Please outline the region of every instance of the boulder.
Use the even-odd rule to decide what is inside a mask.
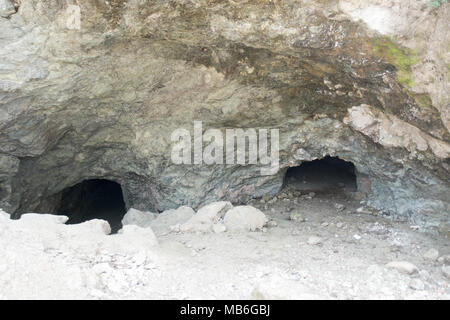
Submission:
[[[183,232],[212,232],[214,224],[215,226],[219,221],[223,219],[225,213],[233,207],[231,203],[227,201],[219,201],[204,206],[199,209],[198,212],[187,221],[179,226],[179,230]],[[216,227],[217,230],[221,229],[220,227]]]
[[[395,269],[401,273],[408,274],[412,274],[418,272],[418,268],[413,264],[407,261],[393,261],[385,265],[389,268]]]
[[[251,206],[236,206],[230,210],[225,214],[224,221],[225,225],[228,230],[235,231],[252,231],[261,230],[268,221],[268,220],[264,213],[258,209]]]
[[[187,206],[182,206],[177,209],[172,209],[166,210],[158,215],[155,219],[151,221],[150,225],[154,231],[157,235],[164,234],[174,230],[174,226],[178,226],[183,224],[193,217],[195,213],[193,209]]]
[[[130,208],[124,216],[122,220],[122,224],[123,226],[130,225],[134,225],[139,226],[144,228],[150,226],[151,222],[155,219],[157,215],[154,213],[147,211],[142,211],[132,208]]]

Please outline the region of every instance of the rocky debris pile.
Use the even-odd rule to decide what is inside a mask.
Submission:
[[[47,299],[62,298],[72,299],[113,298],[117,295],[124,296],[133,295],[152,270],[157,270],[160,259],[158,252],[159,244],[152,230],[134,225],[126,225],[117,234],[109,235],[111,230],[108,222],[96,219],[73,225],[66,225],[67,217],[47,214],[25,214],[18,220],[11,220],[8,214],[0,210],[0,250],[2,257],[0,264],[0,298],[24,299],[33,298]]]
[[[170,232],[195,233],[219,233],[227,231],[262,231],[269,221],[263,212],[256,208],[251,206],[238,206],[234,207],[229,201],[218,201],[206,205],[202,207],[196,212],[190,207],[184,206],[174,209],[167,210],[159,214],[155,214],[150,212],[144,212],[134,209],[130,209],[124,216],[122,222],[123,226],[130,225],[136,225],[145,228],[151,227],[157,235],[163,235]],[[275,227],[274,223],[271,223],[271,227]]]
[[[196,214],[191,217],[188,221],[176,227],[180,232],[211,232],[213,231],[217,233],[224,231],[226,228],[223,223],[223,219],[226,213],[233,207],[231,203],[227,201],[219,201],[204,206],[199,209]]]

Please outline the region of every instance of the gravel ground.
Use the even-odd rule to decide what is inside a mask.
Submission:
[[[19,220],[10,220],[6,213],[0,212],[0,298],[88,299],[278,299],[450,299],[449,276],[450,252],[448,238],[421,232],[407,223],[392,221],[363,206],[359,201],[345,193],[330,195],[305,193],[295,190],[286,190],[275,198],[254,200],[251,204],[265,213],[269,221],[263,229],[258,231],[223,231],[205,233],[169,232],[169,225],[153,233],[151,228],[127,226],[117,234],[109,236],[109,225],[104,220],[92,220],[76,225],[64,225],[66,217],[40,214],[26,214]]]

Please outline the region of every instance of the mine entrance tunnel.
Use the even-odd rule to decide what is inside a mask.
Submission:
[[[328,192],[351,191],[356,191],[357,187],[356,178],[356,172],[354,164],[335,157],[326,156],[324,158],[316,160],[304,162],[300,165],[296,167],[289,168],[286,174],[285,182],[298,190],[306,191],[327,193]]]
[[[86,180],[71,187],[67,188],[62,191],[60,206],[57,210],[58,214],[66,215],[69,217],[68,224],[75,224],[94,219],[102,219],[108,221],[111,227],[111,233],[116,233],[122,226],[121,221],[126,211],[120,184],[109,180],[99,179],[94,179],[90,180]]]

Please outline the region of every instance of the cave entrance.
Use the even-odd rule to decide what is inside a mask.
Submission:
[[[126,211],[120,184],[109,180],[99,179],[93,179],[89,180],[85,180],[71,187],[67,188],[62,191],[60,206],[57,210],[58,214],[67,215],[69,219],[66,224],[75,224],[94,219],[102,219],[108,221],[111,227],[111,233],[116,233],[122,226],[121,221]]]
[[[334,157],[327,156],[323,158],[316,160],[304,162],[300,165],[296,167],[289,168],[286,174],[285,183],[290,185],[294,188],[302,191],[324,193],[352,191],[357,191],[356,174],[355,167],[353,163]]]

